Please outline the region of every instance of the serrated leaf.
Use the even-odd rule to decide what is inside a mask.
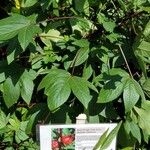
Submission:
[[[85,108],[88,108],[88,105],[92,97],[91,97],[87,82],[86,83],[85,79],[78,77],[74,76],[70,78],[69,83],[72,90],[72,91],[79,101],[83,104]]]
[[[12,78],[7,78],[5,82],[4,81],[3,90],[3,96],[5,103],[8,108],[10,107],[18,101],[20,94],[20,89],[19,84],[14,85],[11,79]]]
[[[125,107],[125,111],[126,113],[132,110],[132,109],[137,102],[140,96],[139,95],[133,82],[132,79],[129,78],[126,83],[123,93],[123,98]]]

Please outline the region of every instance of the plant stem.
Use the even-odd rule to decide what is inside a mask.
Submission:
[[[80,18],[76,16],[65,16],[63,17],[59,17],[49,18],[43,21],[38,22],[38,23],[42,23],[46,21],[47,22],[48,21],[61,20],[67,19],[71,19]]]
[[[133,76],[130,68],[126,58],[122,49],[120,45],[118,45],[120,50],[125,62],[128,69],[130,75],[133,80]]]
[[[72,62],[73,63],[71,63],[69,68],[72,67],[73,67],[72,70],[71,75],[73,75],[75,67],[75,64],[79,54],[80,50],[78,50]]]

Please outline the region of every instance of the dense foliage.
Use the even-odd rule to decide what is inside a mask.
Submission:
[[[75,117],[81,113],[86,113],[88,117],[88,122],[92,123],[113,122],[118,122],[123,121],[122,125],[119,131],[117,147],[120,149],[145,149],[149,147],[150,127],[150,62],[150,23],[149,19],[150,7],[150,0],[6,0],[0,2],[0,85],[0,149],[12,150],[17,149],[22,150],[26,149],[30,150],[39,149],[35,141],[35,128],[36,124],[58,123],[75,123]]]

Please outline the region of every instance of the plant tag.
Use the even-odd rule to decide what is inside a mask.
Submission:
[[[61,149],[70,150],[93,150],[93,149],[105,131],[108,130],[108,135],[117,125],[118,124],[111,123],[109,124],[80,124],[60,125],[40,125],[40,150],[57,150]],[[111,140],[110,144],[107,148],[107,150],[116,150],[116,137]]]

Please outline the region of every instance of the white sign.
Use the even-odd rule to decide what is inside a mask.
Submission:
[[[72,125],[41,125],[40,128],[40,150],[92,150],[99,139],[104,132],[108,129],[109,129],[109,132],[115,128],[117,124],[76,124]],[[115,138],[107,150],[116,150],[116,138]]]

